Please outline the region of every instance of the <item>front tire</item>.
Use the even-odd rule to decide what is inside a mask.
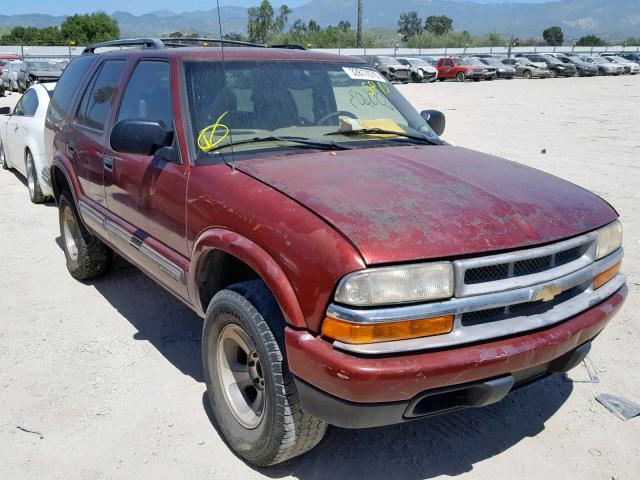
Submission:
[[[30,199],[32,203],[36,204],[40,204],[45,202],[47,198],[43,193],[40,186],[35,168],[35,165],[33,160],[33,156],[29,150],[27,150],[26,157],[26,164],[27,182]]]
[[[456,78],[457,82],[465,82],[466,78],[466,76],[464,72],[459,72],[456,74]]]
[[[112,265],[113,253],[104,243],[88,231],[82,222],[76,209],[72,202],[68,200],[63,193],[59,200],[59,221],[64,253],[68,270],[72,277],[78,280],[83,281],[99,277],[107,273]]]
[[[208,396],[215,420],[227,443],[235,452],[251,463],[260,466],[274,465],[309,451],[321,441],[326,431],[327,423],[302,411],[296,386],[286,360],[283,340],[285,324],[279,305],[263,281],[257,280],[236,284],[217,293],[210,302],[203,327],[202,345],[203,367]]]

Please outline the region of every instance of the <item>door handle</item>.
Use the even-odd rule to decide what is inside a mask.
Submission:
[[[114,162],[115,158],[104,154],[103,159],[103,167],[105,171],[109,172],[113,172],[113,170]]]

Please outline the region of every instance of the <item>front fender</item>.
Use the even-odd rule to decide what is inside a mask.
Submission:
[[[268,253],[258,245],[249,239],[229,230],[220,228],[213,228],[205,231],[199,236],[194,245],[191,266],[188,275],[188,287],[192,295],[194,306],[200,307],[201,303],[196,275],[199,270],[198,265],[204,254],[214,250],[221,250],[234,256],[248,265],[263,279],[275,297],[283,313],[286,322],[292,326],[299,328],[307,328],[306,322],[303,313],[292,286],[282,269]]]

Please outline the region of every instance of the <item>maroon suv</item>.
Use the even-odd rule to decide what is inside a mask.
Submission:
[[[67,268],[80,281],[108,272],[114,252],[130,261],[203,317],[202,356],[208,395],[219,430],[233,449],[253,464],[272,465],[309,450],[322,439],[328,423],[353,429],[402,422],[460,408],[488,405],[527,383],[572,368],[586,356],[591,343],[621,306],[628,292],[621,272],[622,232],[616,211],[599,197],[568,182],[518,164],[441,142],[444,117],[436,111],[418,113],[380,74],[356,58],[282,48],[244,47],[178,47],[174,41],[149,40],[110,43],[105,46],[138,45],[143,48],[101,52],[96,45],[68,65],[54,92],[46,124],[52,162],[50,177],[58,207]]]

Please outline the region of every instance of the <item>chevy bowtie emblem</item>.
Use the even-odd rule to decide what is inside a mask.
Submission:
[[[535,294],[535,300],[540,300],[544,302],[547,302],[554,299],[558,294],[562,293],[563,289],[561,285],[552,284],[545,287]]]

